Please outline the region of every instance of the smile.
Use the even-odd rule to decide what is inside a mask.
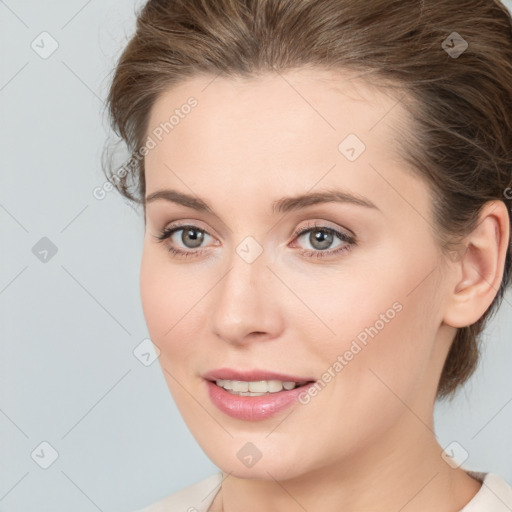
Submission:
[[[281,392],[283,389],[289,391],[306,383],[304,382],[283,381],[277,380],[243,381],[238,380],[230,380],[216,379],[216,385],[235,395],[244,396],[261,396]]]

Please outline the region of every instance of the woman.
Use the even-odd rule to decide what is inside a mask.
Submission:
[[[149,0],[138,15],[137,31],[119,59],[108,98],[112,125],[133,152],[128,165],[110,175],[122,195],[142,205],[146,227],[140,281],[145,319],[172,396],[196,440],[222,472],[151,505],[146,511],[208,510],[214,512],[287,511],[511,511],[512,489],[499,475],[463,469],[468,453],[459,442],[440,447],[433,428],[434,400],[452,396],[476,369],[479,335],[510,282],[511,259],[509,206],[512,190],[512,22],[503,4],[489,0],[434,1],[288,0]]]

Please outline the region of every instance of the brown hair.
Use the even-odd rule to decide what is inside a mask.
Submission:
[[[496,0],[374,0],[370,2],[363,0],[150,0],[138,11],[136,32],[124,50],[115,70],[107,102],[112,128],[124,141],[132,154],[129,165],[120,173],[107,168],[106,174],[125,198],[145,206],[144,159],[137,152],[144,142],[151,108],[161,93],[178,83],[199,74],[251,77],[260,73],[307,67],[356,71],[369,78],[370,83],[405,91],[400,100],[411,115],[413,129],[398,140],[402,156],[431,187],[436,232],[444,251],[473,230],[483,205],[492,199],[510,203],[512,192],[512,20],[506,8]],[[479,357],[479,337],[487,321],[496,311],[511,280],[511,251],[509,243],[502,283],[491,306],[475,324],[458,329],[443,369],[436,398],[449,397],[474,373]]]

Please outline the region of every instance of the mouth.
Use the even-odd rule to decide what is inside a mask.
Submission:
[[[202,375],[205,383],[207,394],[213,404],[222,412],[232,417],[240,420],[249,421],[263,420],[272,417],[288,408],[299,404],[299,398],[316,380],[299,376],[259,370],[244,371],[225,368],[214,370]]]
[[[290,391],[296,388],[306,386],[314,381],[285,381],[273,379],[269,380],[258,380],[252,381],[220,379],[216,379],[211,381],[221,388],[227,391],[228,393],[239,396],[262,396],[269,395],[283,391]]]

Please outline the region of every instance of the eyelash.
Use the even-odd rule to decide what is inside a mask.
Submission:
[[[333,250],[316,250],[304,249],[299,251],[301,255],[308,257],[322,258],[331,257],[352,249],[352,245],[356,245],[356,239],[352,236],[339,231],[333,228],[317,224],[311,226],[305,227],[297,231],[293,235],[294,239],[300,237],[306,233],[313,231],[322,231],[329,234],[333,234],[339,239],[346,244],[339,247]],[[161,231],[158,236],[153,235],[159,243],[163,243],[175,233],[187,229],[192,229],[211,236],[206,230],[202,229],[197,226],[184,224],[184,225],[170,226]],[[199,257],[206,249],[194,250],[190,250],[186,251],[170,246],[167,251],[177,257]]]

